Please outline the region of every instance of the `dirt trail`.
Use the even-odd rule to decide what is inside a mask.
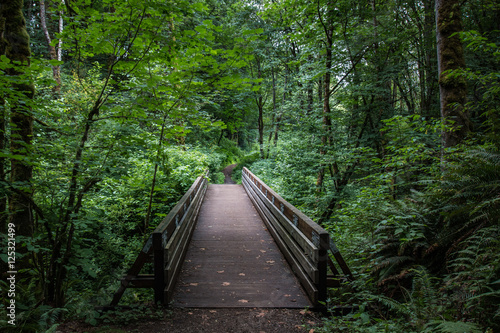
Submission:
[[[133,323],[120,325],[115,323],[93,327],[80,321],[67,322],[57,328],[57,333],[143,333],[159,333],[163,332],[182,333],[196,333],[200,332],[207,333],[315,333],[314,327],[322,326],[320,314],[306,310],[290,309],[255,308],[208,309],[186,308],[175,308],[164,311],[164,318],[138,320]]]
[[[302,333],[315,332],[310,328],[319,324],[320,320],[312,313],[303,310],[281,309],[258,309],[260,308],[246,309],[241,308],[239,309],[176,309],[171,319],[163,322],[156,322],[146,323],[133,327],[128,328],[132,330],[137,329],[143,333],[164,332],[191,333],[201,332],[212,333]]]
[[[233,164],[228,166],[223,169],[223,172],[225,176],[224,184],[236,184],[231,177],[232,172],[233,170],[237,165],[238,164]]]

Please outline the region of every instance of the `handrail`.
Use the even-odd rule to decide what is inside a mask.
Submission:
[[[117,306],[126,288],[153,288],[155,301],[167,306],[171,299],[174,286],[187,250],[208,184],[208,170],[203,175],[198,177],[189,189],[151,234],[143,247],[137,258],[121,281],[119,289],[115,294],[111,303],[112,307]],[[154,275],[147,274],[143,275],[139,274],[145,263],[153,259]]]
[[[177,277],[180,271],[194,228],[203,199],[206,192],[208,181],[208,171],[202,176],[198,177],[191,187],[176,205],[154,231],[152,235],[152,243],[154,259],[154,276],[155,302],[159,302],[166,305],[170,302]]]
[[[339,273],[329,256],[328,251],[332,252],[347,279],[352,279],[352,274],[330,237],[329,233],[323,228],[281,197],[246,168],[243,168],[242,183],[247,193],[291,267],[314,305],[320,307],[327,301],[327,287],[339,285],[340,281]],[[333,275],[328,275],[328,267],[332,269]]]

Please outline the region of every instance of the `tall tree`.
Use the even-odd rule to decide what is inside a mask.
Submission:
[[[0,159],[0,226],[0,235],[7,235],[7,197],[5,184],[6,176],[6,158],[2,156]],[[3,93],[0,93],[0,151],[5,150],[6,140],[6,105]],[[4,38],[5,23],[5,19],[2,12],[0,12],[0,56],[5,54],[6,42]],[[0,259],[0,275],[7,271],[7,263]],[[5,243],[2,237],[2,243],[5,244]]]
[[[443,147],[449,147],[454,146],[462,141],[470,130],[470,125],[469,116],[466,108],[465,108],[467,89],[465,78],[453,72],[453,71],[465,69],[465,61],[463,48],[459,34],[462,30],[461,5],[461,1],[457,0],[436,0],[436,21],[438,64],[440,95],[440,100],[441,116],[446,126],[443,132]]]
[[[40,0],[40,19],[41,25],[47,44],[49,52],[50,59],[56,61],[62,61],[62,38],[60,38],[57,44],[57,48],[53,45],[51,35],[47,23],[47,14],[45,0]],[[61,66],[58,64],[53,64],[52,67],[53,73],[53,77],[56,82],[56,86],[54,88],[54,92],[59,92],[61,87]],[[58,27],[59,33],[63,32],[64,23],[63,16],[63,12],[59,10]],[[64,5],[64,0],[61,0],[61,5]]]
[[[11,64],[5,70],[7,75],[17,79],[10,83],[14,92],[9,100],[10,110],[10,126],[11,130],[10,141],[10,150],[11,154],[10,165],[9,212],[8,222],[16,225],[16,235],[30,237],[33,233],[32,198],[31,182],[33,169],[30,160],[31,142],[33,134],[33,119],[28,101],[34,97],[34,85],[29,76],[25,73],[25,69],[30,65],[30,40],[26,28],[26,24],[23,13],[23,0],[5,0],[0,5],[0,15],[1,21],[5,22],[3,34],[3,42],[5,46],[5,56]],[[17,269],[27,266],[27,256],[18,261]]]

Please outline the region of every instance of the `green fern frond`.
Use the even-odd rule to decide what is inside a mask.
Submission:
[[[411,261],[413,261],[413,258],[409,256],[393,256],[395,257],[385,258],[385,260],[377,265],[376,264],[376,269],[379,269],[384,268],[390,266],[399,265],[406,262]]]
[[[46,328],[52,326],[59,321],[63,313],[67,313],[68,311],[67,309],[63,308],[53,308],[46,311],[44,311],[40,317],[39,322],[40,327]]]
[[[457,321],[432,321],[426,325],[426,329],[427,328],[431,329],[431,332],[450,333],[482,333],[483,331],[479,325],[473,323]]]
[[[389,297],[381,295],[370,295],[371,298],[375,301],[376,301],[385,306],[391,310],[399,314],[406,316],[411,317],[413,313],[411,309],[412,308],[409,308],[407,304],[403,303],[401,303]]]

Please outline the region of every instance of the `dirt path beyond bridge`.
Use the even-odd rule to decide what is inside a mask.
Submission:
[[[236,184],[234,181],[231,177],[232,172],[233,170],[237,165],[238,164],[233,164],[228,166],[223,169],[223,172],[225,176],[224,184]]]

